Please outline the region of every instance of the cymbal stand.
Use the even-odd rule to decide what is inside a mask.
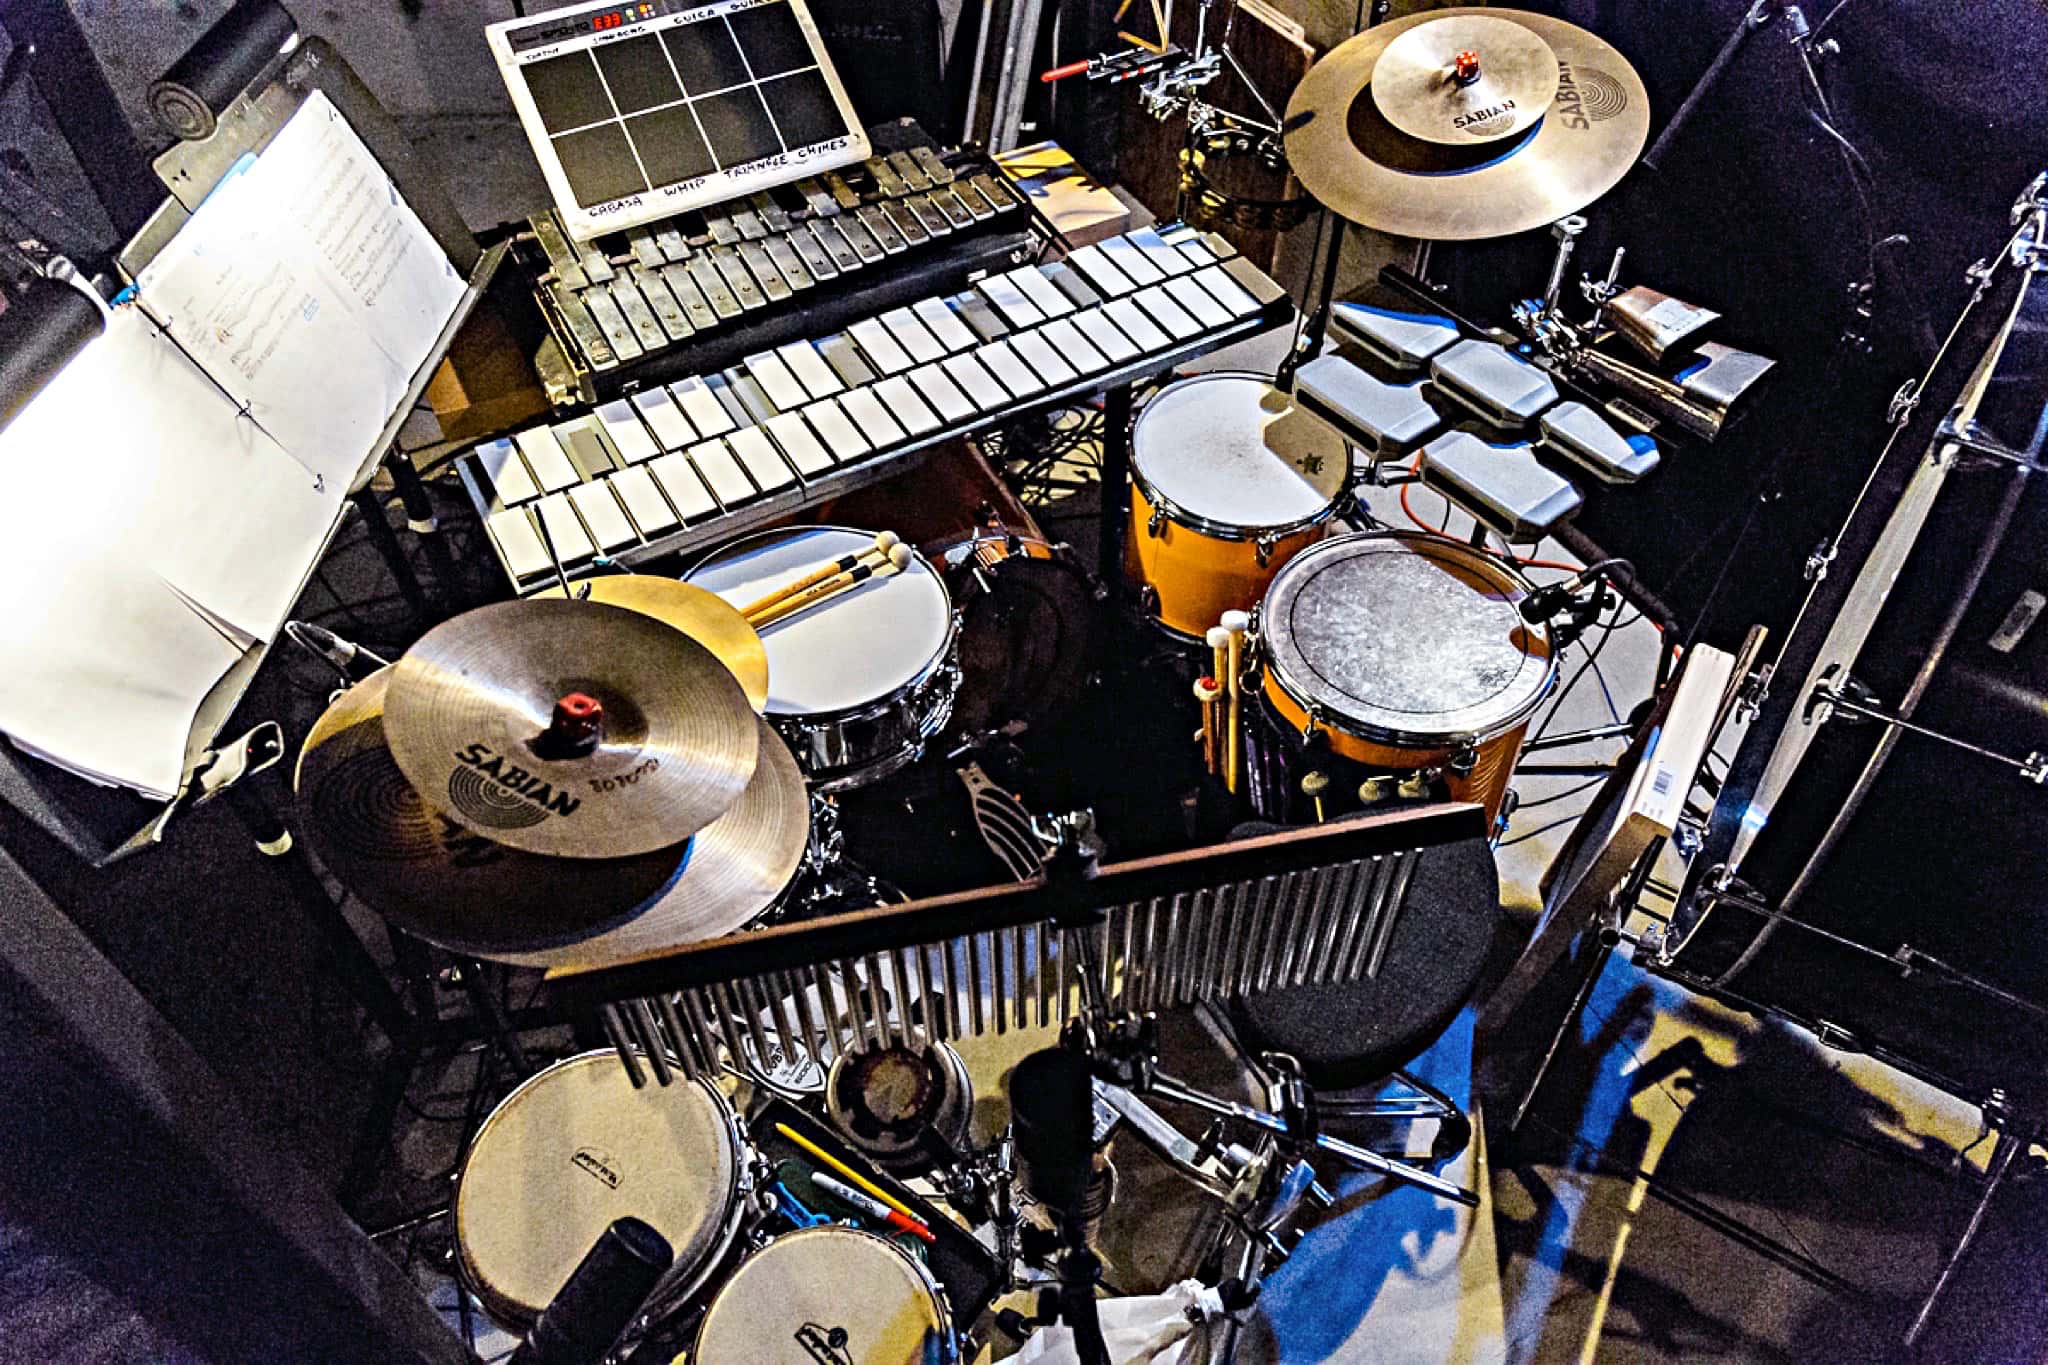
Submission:
[[[1319,353],[1326,337],[1333,308],[1347,221],[1326,206],[1319,224],[1315,245],[1320,250],[1325,236],[1330,239],[1314,298],[1314,304],[1293,345],[1276,370],[1275,386],[1284,391],[1291,390],[1298,368]],[[1391,0],[1373,0],[1364,26],[1369,29],[1388,19],[1391,9]],[[1416,259],[1418,272],[1426,270],[1428,242],[1420,242]]]

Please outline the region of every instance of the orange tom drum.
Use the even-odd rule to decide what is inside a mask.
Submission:
[[[1322,538],[1348,487],[1350,450],[1340,436],[1257,374],[1222,372],[1195,376],[1168,385],[1146,405],[1132,431],[1132,519],[1126,535],[1126,574],[1161,627],[1198,642],[1227,610],[1250,610],[1288,559]]]
[[[1462,544],[1410,532],[1380,532],[1332,537],[1300,553],[1277,574],[1256,618],[1265,708],[1290,740],[1280,761],[1267,754],[1254,783],[1254,803],[1266,819],[1288,821],[1300,815],[1300,777],[1312,771],[1326,774],[1324,815],[1401,799],[1453,799],[1477,802],[1497,819],[1531,717],[1555,681],[1557,666],[1547,629],[1523,620],[1517,606],[1532,586],[1510,566]]]

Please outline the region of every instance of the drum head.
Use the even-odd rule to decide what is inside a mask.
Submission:
[[[1279,572],[1260,608],[1260,630],[1269,665],[1286,691],[1345,731],[1388,743],[1423,745],[1488,738],[1513,728],[1535,711],[1556,673],[1546,629],[1523,621],[1517,605],[1529,587],[1511,568],[1462,544],[1400,532],[1350,535],[1320,542],[1295,557]]]
[[[1194,527],[1254,532],[1300,527],[1326,515],[1349,478],[1349,451],[1342,437],[1260,376],[1237,373],[1204,374],[1168,385],[1146,405],[1133,430],[1131,462],[1153,503]]]
[[[530,1321],[547,1305],[603,1231],[618,1217],[637,1216],[659,1231],[675,1251],[675,1275],[688,1275],[716,1256],[735,1215],[739,1155],[732,1114],[722,1096],[698,1081],[634,1089],[616,1053],[584,1053],[543,1070],[509,1094],[481,1127],[461,1171],[454,1208],[456,1238],[465,1270],[481,1296],[500,1314],[515,1321]]]
[[[699,1329],[694,1359],[708,1364],[745,1361],[750,1365],[926,1365],[952,1359],[950,1324],[930,1278],[910,1255],[880,1237],[844,1226],[820,1226],[780,1236],[743,1261],[714,1298]]]
[[[768,662],[769,688],[766,711],[770,716],[815,715],[854,711],[890,697],[925,675],[945,652],[952,635],[952,606],[944,585],[929,563],[918,555],[903,572],[870,579],[850,591],[761,629]],[[876,533],[848,528],[817,527],[771,531],[736,542],[686,573],[685,581],[710,590],[735,606],[743,606],[833,560],[873,546]]]

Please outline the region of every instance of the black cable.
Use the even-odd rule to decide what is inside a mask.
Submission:
[[[1550,822],[1535,829],[1505,840],[1496,846],[1496,850],[1503,849],[1540,836],[1551,831],[1576,822],[1583,817],[1583,812],[1576,812]]]
[[[1587,781],[1564,791],[1541,798],[1519,803],[1514,810],[1516,814],[1572,798],[1590,790],[1608,780],[1604,775]]]

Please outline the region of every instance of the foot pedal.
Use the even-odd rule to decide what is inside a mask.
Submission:
[[[1324,355],[1303,366],[1297,374],[1295,396],[1298,403],[1336,428],[1349,439],[1378,456],[1397,455],[1412,449],[1441,425],[1442,418],[1421,395],[1422,384],[1398,385],[1386,384],[1340,356]]]
[[[1646,434],[1623,435],[1596,411],[1577,401],[1565,401],[1542,413],[1538,421],[1546,444],[1607,484],[1630,484],[1657,468],[1661,454],[1654,440]]]
[[[1468,338],[1440,353],[1431,363],[1431,374],[1445,394],[1488,422],[1506,428],[1520,428],[1558,401],[1559,393],[1547,374],[1495,343]]]
[[[1404,370],[1418,369],[1458,340],[1458,326],[1449,319],[1427,314],[1410,314],[1353,303],[1336,303],[1332,309],[1332,324],[1343,338],[1352,340],[1388,364]]]
[[[1422,448],[1422,480],[1511,541],[1533,543],[1578,511],[1583,498],[1569,481],[1541,466],[1527,443],[1494,446],[1467,432],[1453,430]]]

